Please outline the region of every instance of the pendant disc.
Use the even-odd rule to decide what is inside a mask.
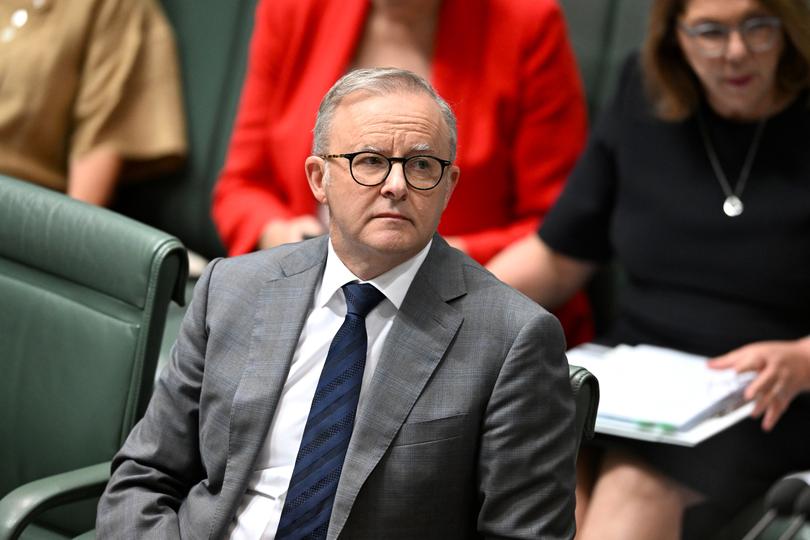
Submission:
[[[723,206],[723,211],[727,216],[732,217],[739,216],[743,211],[743,203],[738,197],[734,195],[729,195],[725,200]]]

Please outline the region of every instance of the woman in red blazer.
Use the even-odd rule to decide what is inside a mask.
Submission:
[[[484,264],[507,245],[535,230],[557,196],[584,143],[587,123],[582,88],[567,37],[562,12],[554,0],[292,0],[261,0],[257,11],[248,72],[226,164],[214,192],[213,217],[231,256],[325,232],[323,221],[306,181],[302,164],[310,152],[316,110],[323,95],[349,69],[392,64],[424,75],[452,106],[458,118],[458,163],[463,174],[438,231],[457,247]],[[590,316],[583,296],[559,312],[571,346],[591,337]]]

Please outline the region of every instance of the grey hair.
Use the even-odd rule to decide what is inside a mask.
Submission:
[[[380,96],[402,91],[421,92],[432,98],[439,108],[449,132],[450,161],[455,160],[457,144],[457,123],[455,115],[449,105],[424,78],[410,71],[396,68],[370,68],[351,71],[336,82],[323,98],[319,107],[315,124],[312,151],[315,155],[327,153],[328,140],[335,112],[341,101],[350,94],[361,91]]]

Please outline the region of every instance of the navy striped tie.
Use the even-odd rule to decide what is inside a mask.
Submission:
[[[276,535],[276,540],[309,539],[325,539],[338,482],[351,435],[362,382],[367,350],[367,339],[365,317],[385,296],[371,284],[350,283],[342,286],[347,304],[347,316],[331,343],[312,403]]]

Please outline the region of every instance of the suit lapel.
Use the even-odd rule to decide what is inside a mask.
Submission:
[[[217,517],[232,515],[241,498],[252,467],[265,440],[287,376],[299,337],[301,333],[309,310],[313,292],[322,274],[326,257],[326,236],[301,246],[279,262],[282,270],[282,277],[270,278],[263,288],[257,301],[257,308],[248,359],[244,366],[231,408],[228,456]],[[219,536],[215,530],[212,536]]]
[[[463,316],[446,302],[465,293],[464,282],[460,265],[448,262],[453,253],[444,241],[436,235],[428,256],[416,276],[397,315],[387,339],[367,394],[361,403],[338,487],[329,528],[329,538],[336,538],[342,530],[361,487],[386,451],[453,340],[463,320]]]

